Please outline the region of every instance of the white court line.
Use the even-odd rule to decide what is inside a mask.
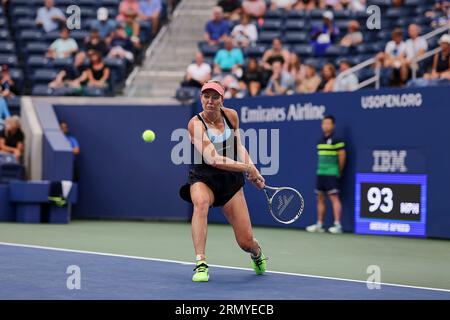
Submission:
[[[194,263],[192,262],[164,259],[152,258],[136,256],[124,255],[80,250],[51,247],[32,245],[14,243],[0,242],[0,245],[21,247],[38,249],[58,251],[67,252],[87,254],[115,257],[132,259],[163,262],[176,263],[186,265],[194,265]],[[295,273],[284,272],[278,271],[267,271],[266,273],[285,275],[304,277],[322,279],[342,281],[361,283],[367,284],[367,281],[350,279],[331,277],[311,275]],[[435,291],[446,292],[450,293],[449,289],[434,288],[405,285],[388,283],[382,283],[376,283],[380,285],[389,286],[407,288],[425,290]],[[227,266],[219,265],[209,264],[209,266],[221,268],[232,269],[236,270],[253,271],[253,269],[247,268]]]

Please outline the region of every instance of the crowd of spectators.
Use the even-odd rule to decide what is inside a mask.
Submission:
[[[225,85],[227,96],[240,97],[246,96],[343,91],[357,90],[360,84],[369,74],[373,75],[375,67],[381,67],[381,86],[406,86],[417,82],[412,81],[413,74],[424,80],[443,79],[448,79],[450,64],[448,57],[448,35],[444,35],[438,42],[443,50],[430,59],[419,63],[415,60],[432,48],[422,35],[434,28],[449,24],[450,8],[449,1],[438,1],[414,21],[397,10],[416,8],[417,7],[405,7],[405,0],[393,0],[383,9],[383,13],[402,20],[398,22],[391,19],[391,27],[373,31],[362,27],[362,17],[367,18],[366,7],[371,4],[371,0],[223,0],[218,1],[212,12],[212,18],[205,26],[204,42],[199,43],[199,51],[196,55],[196,62],[188,67],[185,80],[181,85],[199,87],[205,81],[211,79],[221,80]],[[294,16],[311,18],[297,28],[294,33],[284,35],[284,29],[289,25],[279,17],[296,17]],[[375,62],[362,77],[358,72],[347,71],[354,65],[371,57],[375,58]],[[300,46],[293,45],[288,36],[304,40]],[[271,32],[276,34],[271,40],[271,45],[267,46],[268,40],[263,35]],[[265,50],[259,55],[250,53],[261,47]],[[203,71],[193,80],[193,69]],[[390,31],[391,40],[380,37]],[[358,55],[359,60],[352,58],[362,51],[365,55]],[[403,37],[406,30],[408,37]]]

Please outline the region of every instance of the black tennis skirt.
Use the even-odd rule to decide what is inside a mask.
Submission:
[[[209,166],[197,166],[190,170],[188,178],[188,183],[184,185],[180,188],[180,194],[181,198],[188,202],[192,203],[190,192],[190,186],[196,182],[203,182],[211,189],[214,195],[214,200],[213,207],[219,207],[223,206],[244,186],[245,182],[243,174],[239,172],[234,172],[222,170]]]

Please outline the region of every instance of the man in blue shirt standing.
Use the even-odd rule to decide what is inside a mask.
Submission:
[[[206,41],[211,45],[215,45],[224,40],[224,38],[228,36],[230,32],[230,26],[228,20],[223,18],[223,9],[220,7],[214,7],[213,12],[213,19],[208,22],[205,27],[205,34],[204,36]]]

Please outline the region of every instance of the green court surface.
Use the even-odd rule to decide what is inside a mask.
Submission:
[[[450,289],[450,241],[444,240],[346,234],[337,235],[327,234],[312,234],[299,230],[255,227],[254,232],[269,260],[267,269],[274,271],[358,280],[368,280],[367,268],[373,264],[381,269],[381,283],[388,283],[433,288]],[[193,262],[194,256],[189,223],[173,222],[133,222],[111,221],[73,221],[67,225],[0,223],[0,242],[14,243],[145,257]],[[229,225],[210,224],[208,229],[207,260],[210,264],[238,267],[251,268],[248,255],[239,249],[235,241],[232,229]]]

